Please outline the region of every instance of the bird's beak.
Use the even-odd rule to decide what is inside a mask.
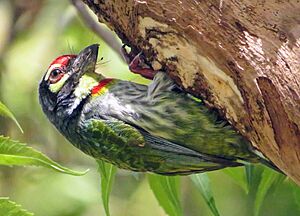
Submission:
[[[79,80],[79,79],[83,74],[88,73],[94,73],[95,71],[95,67],[97,60],[99,45],[100,44],[93,44],[83,49],[76,57],[71,66],[72,72],[72,76],[76,76],[74,78],[75,80]]]
[[[97,60],[98,50],[99,46],[98,44],[94,44],[89,46],[84,49],[77,55],[68,68],[69,73],[70,77],[68,78],[68,82],[66,82],[66,83],[59,92],[57,98],[57,104],[58,104],[71,94],[74,89],[79,82],[80,79],[84,74],[89,73],[95,73],[95,67]]]

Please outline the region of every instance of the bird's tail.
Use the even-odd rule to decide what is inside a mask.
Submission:
[[[265,159],[260,157],[259,160],[259,162],[268,167],[280,173],[285,175],[274,163],[269,160]]]
[[[257,150],[252,147],[252,152],[256,155],[258,162],[259,162],[268,167],[272,169],[273,169],[273,170],[285,175],[275,164],[264,156],[261,152]]]

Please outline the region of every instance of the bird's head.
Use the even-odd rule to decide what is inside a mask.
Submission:
[[[53,118],[54,114],[59,117],[70,115],[75,111],[80,104],[89,94],[92,88],[97,84],[99,79],[101,79],[101,75],[95,73],[95,66],[97,61],[98,49],[98,43],[85,48],[77,55],[63,55],[55,59],[48,68],[39,85],[39,99],[44,112],[45,112],[50,119]]]

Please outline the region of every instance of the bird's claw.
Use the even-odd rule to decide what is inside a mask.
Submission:
[[[142,52],[141,52],[136,55],[133,54],[131,50],[129,53],[128,53],[126,49],[127,44],[124,44],[121,49],[123,56],[129,67],[129,70],[132,72],[140,75],[147,79],[153,80],[154,77],[157,72],[158,71],[153,70],[150,66],[145,63],[143,58],[142,56]]]

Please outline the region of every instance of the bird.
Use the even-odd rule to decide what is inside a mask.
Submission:
[[[251,163],[262,163],[278,171],[279,169],[252,146],[249,141],[238,132],[225,120],[220,118],[217,112],[211,110],[199,99],[192,96],[179,88],[165,72],[159,71],[152,77],[148,73],[152,69],[145,69],[147,76],[153,79],[149,85],[144,85],[128,81],[103,77],[101,73],[96,72],[99,44],[94,44],[85,48],[77,55],[62,55],[53,60],[43,76],[39,84],[39,101],[43,111],[49,120],[69,142],[86,154],[98,159],[115,165],[120,168],[140,172],[151,172],[164,175],[186,175],[211,171],[229,167],[236,167]],[[130,68],[136,67],[138,63],[135,57],[135,61]]]

